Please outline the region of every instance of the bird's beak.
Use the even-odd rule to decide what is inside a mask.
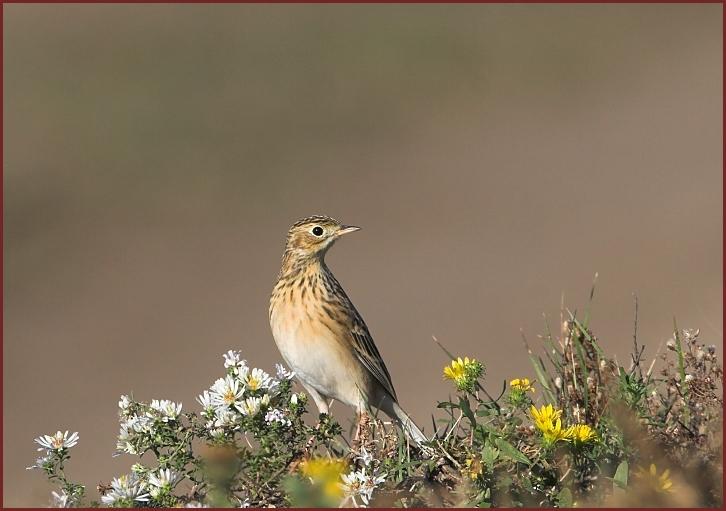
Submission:
[[[357,231],[361,229],[360,227],[354,226],[343,225],[337,232],[336,235],[339,236]]]

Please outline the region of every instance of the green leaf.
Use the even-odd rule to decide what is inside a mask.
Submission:
[[[596,341],[589,333],[586,327],[582,325],[572,313],[568,311],[571,319],[573,321],[577,328],[590,343],[595,350],[598,355],[598,360],[605,358],[603,351]]]
[[[627,487],[628,483],[628,465],[627,461],[622,461],[618,466],[614,475],[613,480],[614,484],[615,484],[624,490]]]
[[[541,359],[536,358],[533,354],[529,353],[529,358],[537,376],[537,379],[543,390],[546,395],[547,399],[551,402],[556,402],[555,396],[553,392],[550,388],[548,383],[549,379],[546,375],[546,370],[541,360]]]
[[[558,502],[558,506],[561,508],[569,508],[573,507],[573,497],[571,492],[569,488],[563,488],[558,494],[557,498]]]
[[[472,425],[476,425],[476,419],[471,409],[468,399],[465,397],[459,397],[459,407],[464,415],[468,418]]]
[[[531,462],[528,457],[511,444],[505,440],[498,437],[495,442],[500,451],[502,455],[507,457],[517,462],[520,462],[531,466]]]
[[[501,434],[501,430],[490,426],[489,425],[480,423],[481,424],[477,424],[476,428],[477,430],[481,430],[483,434],[488,435],[498,436]]]
[[[496,449],[489,446],[485,446],[482,451],[482,460],[489,469],[493,468],[495,462],[499,455],[500,451]]]

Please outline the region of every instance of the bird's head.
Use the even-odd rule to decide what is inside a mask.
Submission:
[[[361,228],[354,226],[344,225],[331,217],[319,215],[304,218],[293,224],[288,233],[286,244],[286,252],[293,253],[299,257],[307,257],[319,255],[324,255],[325,253],[340,236],[359,230]]]

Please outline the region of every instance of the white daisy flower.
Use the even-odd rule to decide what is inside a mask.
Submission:
[[[248,389],[252,391],[263,389],[270,389],[275,386],[277,382],[272,379],[268,373],[263,370],[258,368],[254,368],[248,373],[242,379]]]
[[[138,416],[134,415],[129,418],[122,424],[122,428],[125,424],[128,429],[134,432],[139,433],[147,433],[153,431],[153,421],[147,416]]]
[[[153,432],[153,420],[146,416],[137,416],[133,415],[120,424],[120,430],[117,439],[116,453],[115,456],[124,453],[135,455],[139,454],[133,444],[138,434],[143,433],[149,434]]]
[[[213,422],[207,424],[208,429],[217,428],[238,428],[237,420],[238,416],[236,412],[225,408],[217,408],[215,415],[215,419]]]
[[[366,506],[368,505],[373,493],[374,489],[386,481],[385,474],[378,476],[368,476],[364,482],[361,491],[361,498]]]
[[[168,422],[172,420],[176,420],[181,412],[182,408],[182,403],[175,403],[169,400],[159,400],[153,399],[150,407],[161,414],[161,418],[163,422]]]
[[[116,452],[115,457],[122,453],[125,453],[134,455],[138,454],[135,448],[131,442],[135,434],[131,428],[129,428],[128,424],[125,423],[120,425],[120,431],[117,440]]]
[[[351,500],[357,506],[356,498],[360,498],[364,505],[368,505],[373,492],[376,487],[385,481],[385,476],[370,476],[366,474],[364,470],[360,470],[343,475],[341,486],[345,493],[347,498]]]
[[[272,424],[274,422],[278,422],[284,425],[289,426],[291,425],[291,421],[285,416],[284,412],[278,409],[271,409],[266,412],[265,416],[265,420],[268,424]]]
[[[215,429],[210,429],[209,433],[212,438],[218,440],[222,440],[225,436],[225,430],[221,428],[213,428]]]
[[[63,490],[61,490],[60,493],[53,491],[51,493],[51,503],[50,507],[59,508],[66,508],[73,507],[74,499]]]
[[[210,389],[211,399],[211,403],[216,407],[228,407],[233,406],[239,408],[244,392],[244,386],[242,386],[238,380],[228,375],[227,377],[218,379]]]
[[[183,479],[182,475],[170,469],[160,469],[158,475],[153,473],[149,475],[148,484],[153,488],[150,488],[150,492],[153,497],[157,497],[162,494],[170,491]]]
[[[78,433],[74,432],[69,436],[67,431],[63,432],[59,431],[54,435],[44,435],[35,439],[35,442],[41,446],[38,451],[45,449],[49,451],[54,450],[68,449],[74,446],[78,443],[79,437]]]
[[[292,394],[290,398],[290,403],[294,405],[296,405],[298,402],[298,395],[296,394]]]
[[[126,395],[121,395],[118,404],[119,407],[122,412],[127,412],[132,402],[130,398]]]
[[[149,494],[144,492],[140,480],[133,474],[131,475],[124,475],[111,481],[111,490],[101,497],[102,503],[109,506],[114,505],[125,507],[133,507],[135,502],[149,502]]]
[[[345,505],[346,501],[350,500],[355,507],[359,506],[356,498],[360,497],[361,489],[365,480],[365,474],[361,471],[353,471],[348,474],[341,475],[342,481],[343,482],[339,483],[346,497],[341,506]]]
[[[263,403],[263,399],[256,397],[250,397],[241,402],[240,412],[245,415],[253,416],[259,412]]]
[[[373,455],[366,450],[365,447],[361,446],[359,454],[357,457],[358,460],[362,461],[365,466],[368,467],[372,461],[373,459]]]
[[[287,369],[283,364],[277,363],[275,367],[276,367],[276,375],[278,380],[289,380],[293,378],[295,374],[294,372]]]
[[[234,375],[246,374],[248,369],[246,360],[242,359],[239,351],[230,350],[225,354],[223,354],[224,362],[224,366],[226,370],[231,370]]]
[[[209,391],[205,390],[204,392],[197,397],[197,402],[202,406],[202,410],[201,414],[206,417],[210,417],[214,415],[214,405],[212,401],[212,396]]]
[[[49,454],[45,455],[47,456],[42,456],[37,458],[33,465],[26,467],[26,470],[41,469],[43,469],[45,464],[51,459]]]

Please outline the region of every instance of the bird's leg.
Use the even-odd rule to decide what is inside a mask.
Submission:
[[[329,403],[327,398],[322,395],[313,387],[300,379],[301,384],[312,398],[316,405],[318,409],[320,414],[325,414],[326,416],[329,412]]]

